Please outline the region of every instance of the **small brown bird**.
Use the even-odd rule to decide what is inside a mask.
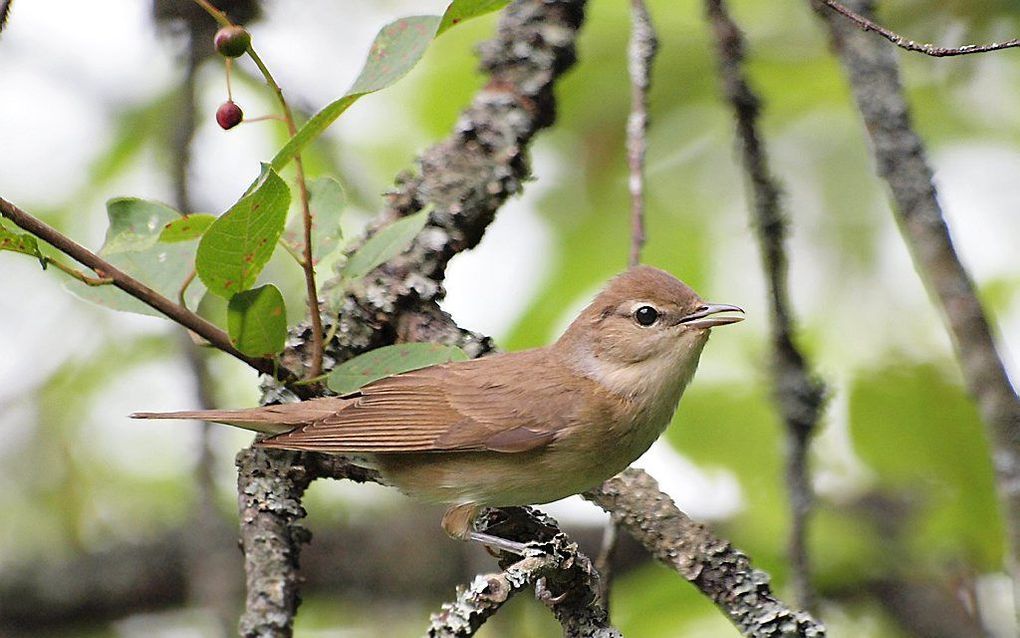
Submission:
[[[520,553],[521,545],[473,531],[473,522],[481,507],[547,503],[590,489],[626,468],[649,448],[669,424],[683,391],[692,378],[711,328],[740,321],[743,317],[719,313],[744,312],[736,306],[703,302],[691,288],[662,270],[640,265],[614,278],[552,346],[439,365],[378,380],[348,395],[248,409],[133,414],[136,419],[197,419],[229,424],[272,435],[257,446],[350,455],[366,460],[403,492],[423,500],[450,504],[441,524],[449,535]]]

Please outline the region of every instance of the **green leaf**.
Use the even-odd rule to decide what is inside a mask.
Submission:
[[[911,494],[913,506],[904,524],[911,530],[899,539],[910,545],[912,564],[969,562],[990,570],[1001,564],[1003,549],[1002,523],[996,497],[994,470],[986,436],[977,408],[951,373],[950,362],[915,363],[899,361],[865,370],[854,380],[849,393],[849,424],[856,454],[875,472],[874,481],[888,493]]]
[[[348,91],[348,95],[364,94],[376,91],[393,84],[407,73],[421,58],[436,34],[441,21],[441,17],[425,15],[408,17],[397,20],[383,27],[373,42],[366,62],[360,74]]]
[[[158,241],[163,227],[182,218],[175,210],[161,203],[134,198],[116,198],[108,201],[107,210],[110,223],[104,244],[98,253],[112,264],[167,298],[177,299],[185,282],[192,272],[195,256],[195,246],[191,244],[165,244]],[[111,309],[161,317],[162,314],[113,286],[90,287],[74,280],[64,284],[73,294],[85,300]],[[189,286],[185,300],[189,303],[197,302],[202,293],[201,286]]]
[[[287,331],[286,311],[282,294],[275,286],[270,284],[235,294],[230,298],[227,310],[227,328],[232,343],[244,354],[255,357],[270,357],[283,350]]]
[[[440,35],[450,28],[467,20],[487,14],[501,9],[508,5],[511,0],[474,0],[455,2],[451,3],[444,14],[436,34]]]
[[[400,373],[449,362],[467,360],[468,356],[459,347],[430,343],[404,343],[375,349],[349,360],[334,368],[328,378],[327,384],[330,389],[340,394],[347,394],[373,381]]]
[[[217,218],[213,215],[200,213],[187,215],[180,217],[164,226],[158,238],[160,242],[169,243],[187,241],[199,238]]]
[[[182,218],[175,209],[161,203],[137,198],[125,197],[108,200],[107,205],[109,224],[104,244],[99,254],[108,255],[128,251],[139,251],[150,247],[156,243],[164,226]]]
[[[187,244],[157,244],[140,251],[126,251],[106,256],[107,261],[167,298],[176,300],[187,278],[193,272],[194,246]],[[73,294],[85,300],[110,309],[160,317],[164,318],[163,314],[111,285],[91,287],[72,280],[64,284]],[[200,299],[203,287],[193,284],[187,289],[186,302],[191,306]]]
[[[271,256],[282,233],[290,200],[289,189],[283,180],[270,167],[264,167],[263,173],[250,191],[208,228],[197,247],[196,264],[198,275],[210,292],[228,298],[239,292],[251,288]]]
[[[305,146],[310,142],[321,135],[329,126],[362,95],[347,95],[331,103],[318,112],[301,127],[297,134],[290,139],[271,161],[272,168],[278,171],[283,169],[301,150]]]
[[[340,271],[340,276],[348,280],[361,278],[378,266],[403,251],[414,237],[420,232],[427,222],[429,211],[426,210],[403,218],[382,229],[366,241],[348,260]]]
[[[340,217],[345,204],[345,195],[341,185],[335,178],[323,177],[311,182],[308,186],[312,219],[312,233],[313,263],[317,264],[339,246],[342,238]],[[304,245],[302,216],[298,214],[293,218],[285,231],[282,239],[294,252],[301,253]]]
[[[271,165],[277,171],[281,170],[303,147],[316,138],[361,96],[386,88],[408,73],[419,61],[435,37],[451,27],[464,21],[499,9],[508,4],[508,0],[454,0],[443,16],[414,16],[400,19],[383,27],[375,38],[362,71],[346,94],[322,109],[311,118],[272,160]]]
[[[45,262],[39,248],[37,239],[32,235],[28,233],[17,233],[12,231],[5,227],[2,221],[0,221],[0,251],[5,250],[24,254],[36,257],[45,269]]]

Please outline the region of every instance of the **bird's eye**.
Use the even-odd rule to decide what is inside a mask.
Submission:
[[[635,321],[642,326],[651,326],[657,321],[659,314],[655,308],[646,305],[638,308],[634,313]]]

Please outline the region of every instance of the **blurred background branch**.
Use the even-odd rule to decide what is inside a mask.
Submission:
[[[792,578],[797,604],[810,611],[815,611],[807,538],[807,526],[813,498],[808,461],[809,446],[824,406],[825,386],[810,371],[804,355],[793,339],[795,331],[788,286],[788,260],[785,247],[788,221],[782,204],[781,187],[771,172],[759,125],[761,101],[748,83],[745,70],[745,44],[741,31],[730,15],[724,0],[706,0],[708,17],[716,37],[720,72],[724,94],[733,109],[743,165],[753,200],[751,225],[755,229],[767,284],[771,343],[771,381],[776,405],[785,423],[787,435],[787,468],[786,473],[791,515],[791,526],[788,544]]]
[[[1020,548],[1020,401],[1007,373],[993,335],[993,329],[976,292],[971,277],[958,256],[944,218],[924,144],[912,125],[909,107],[903,95],[894,49],[879,45],[841,17],[824,12],[834,46],[844,68],[874,150],[877,172],[885,181],[896,206],[892,207],[904,240],[913,256],[914,264],[946,322],[955,347],[963,377],[985,423],[995,465],[999,495],[1007,530],[1007,563],[1014,582],[1015,613],[1020,613],[1020,570],[1016,559]],[[874,6],[870,0],[855,0],[850,6],[868,16]]]

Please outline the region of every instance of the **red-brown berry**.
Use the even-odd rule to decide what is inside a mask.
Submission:
[[[245,53],[249,47],[251,42],[251,37],[245,28],[238,25],[231,25],[219,29],[214,36],[214,45],[217,51],[222,55],[226,57],[235,58],[239,57]]]
[[[243,114],[242,110],[237,104],[232,101],[227,101],[220,105],[216,112],[216,120],[220,127],[225,130],[229,130],[239,124],[243,119]]]

